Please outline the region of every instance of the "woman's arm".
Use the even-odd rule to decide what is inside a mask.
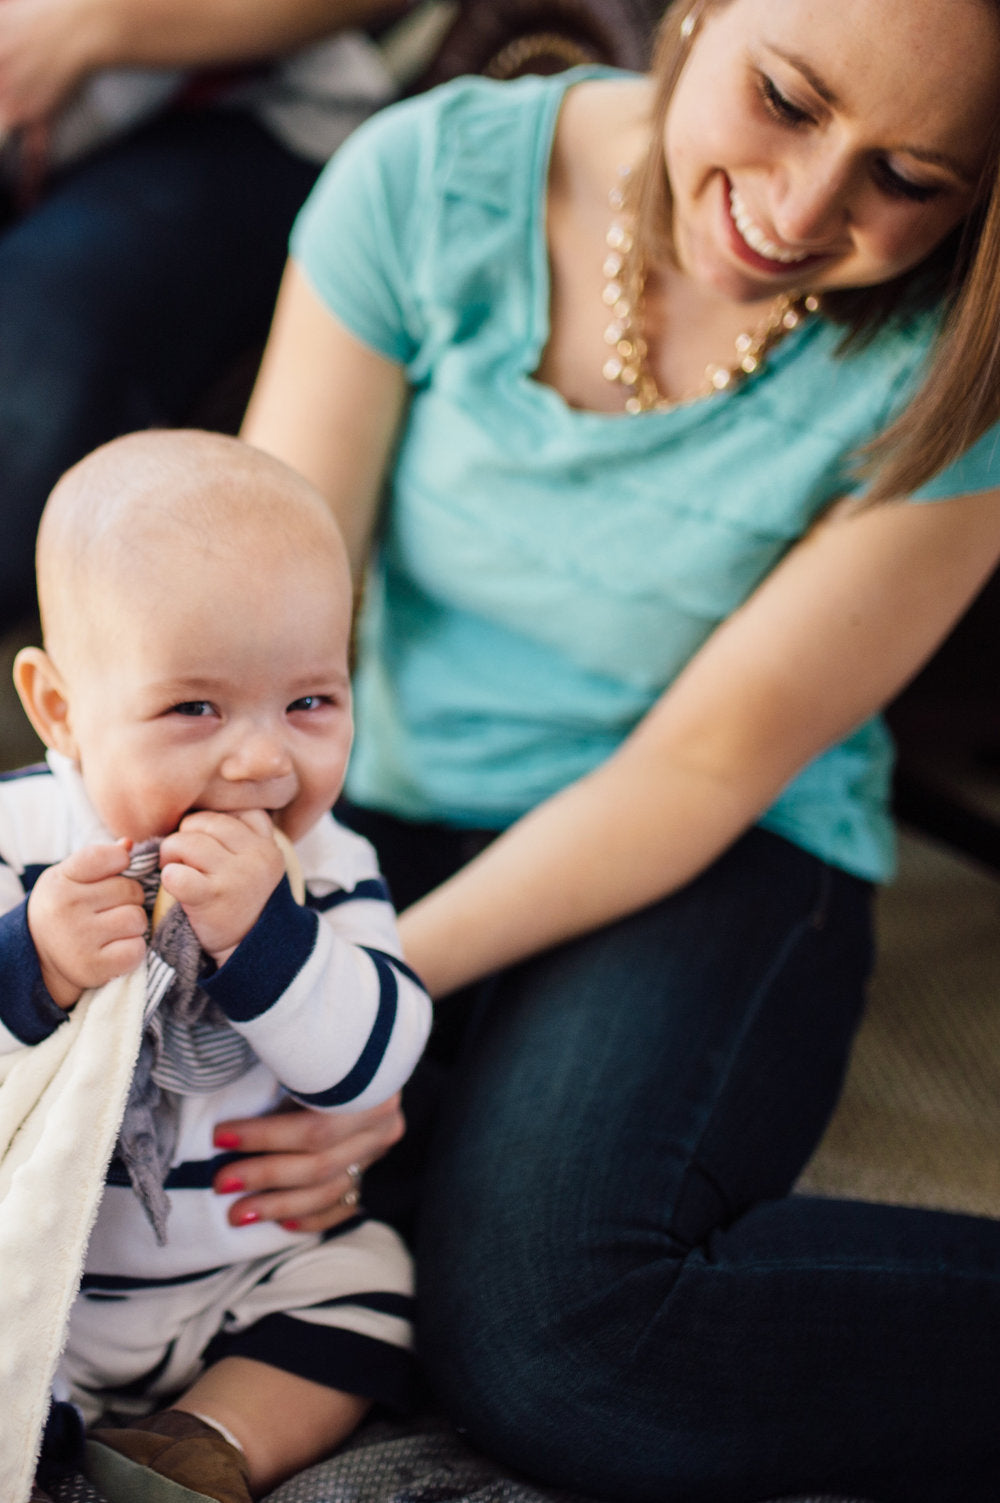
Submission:
[[[1000,490],[932,504],[899,502],[833,515],[796,546],[745,605],[719,629],[609,761],[517,822],[476,860],[400,916],[405,953],[434,996],[647,905],[690,881],[763,813],[797,770],[888,702],[923,664],[986,580],[1000,556]]]
[[[266,60],[336,30],[407,8],[407,0],[2,0],[0,7],[0,124],[8,128],[34,123],[50,115],[87,76],[101,68],[142,66],[180,68],[236,64]]]
[[[283,459],[314,483],[329,501],[346,540],[355,582],[360,582],[369,552],[385,477],[408,394],[403,369],[356,340],[325,307],[295,264],[290,263],[282,284],[265,354],[242,428],[243,439]]]
[[[407,9],[408,0],[74,0],[104,41],[100,65],[156,65],[185,66],[263,60],[327,34]]]

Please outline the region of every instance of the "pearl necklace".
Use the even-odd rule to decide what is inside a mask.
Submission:
[[[639,327],[646,272],[640,258],[634,254],[634,217],[627,202],[631,169],[623,166],[608,199],[614,215],[605,236],[607,249],[603,265],[605,281],[602,299],[613,315],[603,337],[612,350],[602,366],[605,379],[626,389],[625,411],[631,414],[667,410],[738,385],[759,370],[770,350],[802,321],[804,314],[818,310],[818,298],[781,294],[761,328],[740,333],[735,340],[735,359],[731,365],[707,364],[700,388],[690,396],[676,401],[664,397],[648,364],[648,347]]]

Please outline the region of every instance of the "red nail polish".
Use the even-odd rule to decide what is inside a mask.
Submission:
[[[236,1226],[244,1226],[258,1222],[260,1218],[258,1212],[251,1210],[243,1210],[236,1215],[235,1222]]]
[[[227,1177],[218,1184],[216,1193],[223,1194],[233,1194],[242,1193],[246,1187],[243,1181],[235,1177]]]
[[[214,1134],[214,1146],[224,1149],[236,1149],[240,1147],[240,1139],[238,1134],[232,1131],[216,1130]]]
[[[290,1232],[297,1232],[301,1229],[300,1224],[297,1220],[287,1219],[280,1223],[283,1228]]]

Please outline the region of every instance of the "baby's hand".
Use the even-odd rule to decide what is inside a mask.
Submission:
[[[202,948],[221,966],[254,924],[285,872],[284,860],[275,841],[270,817],[263,809],[231,813],[199,811],[184,817],[177,832],[163,840],[160,850],[162,887],[182,905]]]
[[[27,901],[27,921],[46,987],[56,1004],[66,1010],[73,1006],[85,989],[102,985],[108,980],[131,971],[144,959],[147,922],[140,883],[122,875],[128,865],[130,842],[123,841],[86,846],[41,873]]]

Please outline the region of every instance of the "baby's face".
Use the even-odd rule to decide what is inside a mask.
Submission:
[[[187,561],[183,571],[161,568],[155,577],[113,596],[90,636],[94,650],[80,656],[68,683],[69,723],[79,766],[90,798],[111,834],[139,839],[171,833],[186,813],[201,809],[229,812],[264,809],[292,841],[298,839],[329,809],[340,793],[352,737],[348,657],[350,606],[340,580],[326,558],[283,556],[280,547],[264,564],[204,558]]]

